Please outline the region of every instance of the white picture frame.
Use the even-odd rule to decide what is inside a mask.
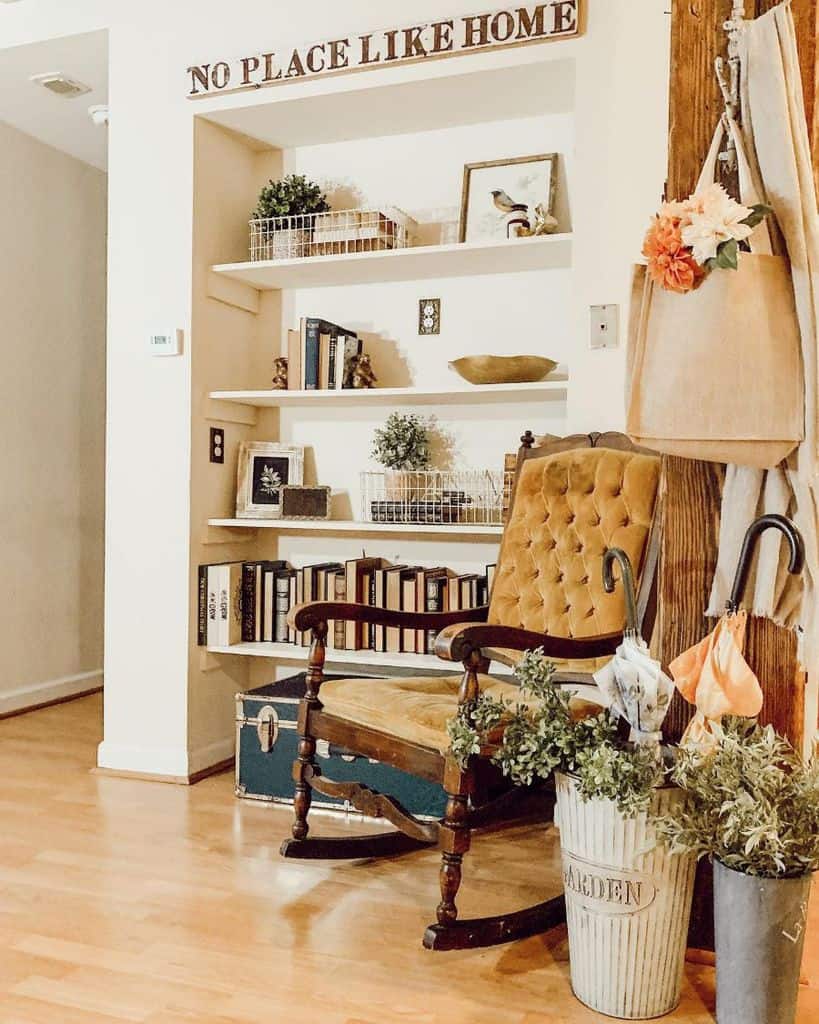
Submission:
[[[240,443],[237,470],[236,517],[247,519],[281,519],[281,487],[286,484],[303,484],[304,461],[304,446],[283,445],[276,442],[253,441]]]

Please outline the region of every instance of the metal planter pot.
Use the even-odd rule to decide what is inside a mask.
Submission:
[[[661,1016],[671,1011],[679,1004],[695,871],[695,857],[687,855],[671,855],[666,847],[656,843],[645,814],[626,820],[609,800],[582,801],[572,777],[557,774],[556,784],[567,916],[572,987],[577,999],[596,1011],[619,1019],[638,1020]],[[679,789],[668,787],[656,790],[651,811],[660,814],[670,813],[683,796]]]
[[[795,1021],[798,988],[812,876],[782,879],[765,879],[737,872],[715,861],[714,885],[717,971],[717,1022],[721,1024],[791,1024]]]

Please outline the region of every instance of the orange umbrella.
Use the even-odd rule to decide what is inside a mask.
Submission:
[[[757,540],[766,529],[775,528],[784,534],[790,546],[789,573],[801,573],[804,563],[804,544],[800,533],[793,523],[782,515],[770,514],[756,519],[748,529],[743,544],[731,593],[724,613],[713,632],[672,662],[669,669],[677,687],[684,698],[696,706],[697,711],[681,740],[682,744],[710,745],[714,740],[712,725],[726,715],[756,717],[761,710],[763,698],[760,684],[744,657],[747,612],[739,610]]]

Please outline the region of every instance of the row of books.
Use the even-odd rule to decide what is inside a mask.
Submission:
[[[287,351],[288,361],[288,389],[293,390],[306,390],[351,388],[355,357],[362,354],[362,342],[354,331],[344,328],[318,317],[301,317],[299,330],[289,330]]]
[[[486,604],[496,566],[488,565],[485,574],[458,574],[446,567],[427,567],[393,564],[382,558],[363,557],[342,562],[325,562],[296,569],[284,561],[251,561],[199,566],[199,597],[198,644],[223,647],[242,642],[273,642],[309,646],[310,635],[293,630],[287,623],[288,611],[295,605],[315,600],[350,601],[394,610],[436,612],[472,609]],[[369,650],[391,653],[432,653],[436,630],[419,630],[340,620],[328,623],[327,647],[336,650]]]

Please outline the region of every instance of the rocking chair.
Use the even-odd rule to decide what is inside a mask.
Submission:
[[[660,458],[634,446],[623,434],[595,434],[543,439],[537,448],[529,431],[519,451],[511,503],[488,607],[440,613],[410,613],[344,602],[314,602],[291,610],[290,626],[311,632],[306,694],[298,714],[299,748],[293,771],[295,786],[293,837],[282,844],[281,855],[292,859],[357,859],[389,856],[436,845],[442,853],[437,921],[425,930],[424,946],[440,950],[492,945],[542,932],[566,920],[564,896],[513,913],[459,922],[455,899],[461,883],[462,861],[474,830],[510,823],[516,790],[488,800],[489,784],[498,771],[486,757],[474,756],[463,771],[448,754],[447,721],[482,691],[510,698],[518,687],[486,675],[492,660],[513,665],[526,649],[541,648],[557,665],[556,683],[592,683],[591,673],[613,655],[626,625],[623,589],[607,594],[602,581],[603,556],[608,547],[623,548],[639,576],[637,615],[641,634],[649,638],[654,622],[658,533],[655,527]],[[403,678],[322,680],[328,619],[437,631],[435,650],[440,658],[463,665],[462,675]],[[336,782],[324,776],[316,760],[316,741],[325,740],[442,785],[448,797],[443,820],[430,823],[414,818],[392,798],[355,783]],[[308,838],[308,816],[313,791],[346,800],[366,815],[386,818],[398,831],[354,837]]]

